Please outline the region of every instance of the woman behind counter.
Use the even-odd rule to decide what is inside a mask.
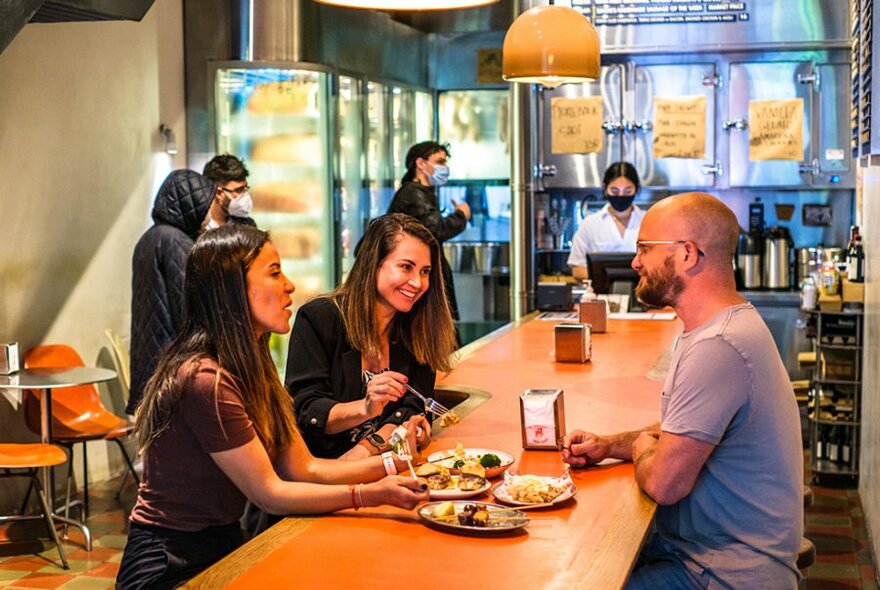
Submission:
[[[608,203],[598,211],[586,217],[573,235],[571,251],[567,263],[572,269],[573,276],[577,279],[588,279],[586,255],[597,252],[635,252],[637,238],[644,211],[633,204],[636,195],[640,188],[638,173],[632,164],[622,161],[613,164],[606,170],[603,180],[603,191]]]
[[[386,477],[385,465],[378,457],[349,462],[314,459],[295,426],[290,399],[279,380],[268,350],[268,334],[288,332],[293,285],[282,272],[278,254],[265,232],[249,226],[232,224],[205,233],[195,244],[187,261],[184,288],[186,319],[179,334],[164,354],[149,382],[136,415],[136,432],[140,449],[144,456],[144,476],[131,517],[129,536],[115,586],[120,590],[171,588],[192,577],[243,543],[239,522],[247,499],[271,514],[312,514],[386,503],[410,509],[428,496],[410,477]],[[380,479],[372,484],[343,485]],[[395,468],[406,466],[397,458]]]
[[[404,382],[426,395],[433,393],[436,372],[450,369],[450,356],[457,346],[440,268],[441,249],[429,230],[410,216],[398,213],[378,217],[367,229],[354,264],[346,281],[328,296],[320,297],[299,308],[290,342],[285,383],[294,400],[298,424],[312,453],[320,457],[360,458],[387,452],[390,433],[401,422],[416,430],[420,448],[430,440],[430,425],[424,417],[424,403],[405,389]],[[379,373],[371,379],[365,378],[365,372]]]

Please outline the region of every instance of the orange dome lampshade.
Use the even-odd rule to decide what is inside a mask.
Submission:
[[[499,0],[316,0],[322,3],[350,8],[380,10],[397,10],[414,11],[437,10],[448,10],[481,6],[494,3]]]
[[[503,78],[509,82],[536,83],[552,88],[564,83],[581,82],[598,79],[600,71],[600,48],[598,35],[590,20],[574,9],[564,6],[546,5],[529,9],[516,18],[506,33],[503,45]]]

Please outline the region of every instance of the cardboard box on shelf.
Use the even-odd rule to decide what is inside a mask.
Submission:
[[[842,303],[859,302],[864,302],[864,282],[852,282],[847,279],[843,279],[841,283],[842,285]]]
[[[820,293],[818,299],[818,303],[820,311],[841,311],[842,307],[842,300],[840,295],[829,295],[824,293]]]

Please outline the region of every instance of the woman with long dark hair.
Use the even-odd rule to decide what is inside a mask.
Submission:
[[[378,457],[349,462],[314,459],[296,428],[291,401],[279,379],[268,350],[269,334],[288,332],[294,286],[282,272],[279,257],[266,232],[248,226],[233,224],[205,232],[195,243],[187,263],[184,288],[186,317],[183,327],[161,359],[136,414],[136,434],[144,460],[144,478],[132,513],[129,537],[117,579],[117,589],[175,587],[233,550],[244,541],[238,522],[248,499],[270,514],[312,514],[382,504],[411,508],[428,496],[413,478],[386,477],[386,468]],[[395,465],[402,469],[406,465],[395,457]]]
[[[573,276],[578,279],[588,279],[588,275],[586,259],[587,253],[606,252],[636,253],[636,241],[644,211],[634,204],[634,200],[640,188],[639,176],[634,166],[628,162],[621,161],[608,166],[603,179],[603,193],[608,202],[598,211],[586,217],[577,229],[573,237],[571,251],[567,262],[572,269]]]
[[[346,281],[330,294],[314,299],[298,310],[290,343],[285,383],[294,400],[299,427],[313,454],[323,457],[359,458],[387,453],[389,435],[400,423],[416,433],[419,448],[430,440],[430,426],[424,417],[424,403],[405,389],[405,382],[426,395],[432,394],[437,371],[449,371],[456,341],[440,267],[440,246],[426,227],[406,214],[390,214],[374,219],[365,234],[356,259]]]

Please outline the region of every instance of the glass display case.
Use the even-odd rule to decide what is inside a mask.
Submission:
[[[339,233],[339,250],[338,254],[342,281],[346,277],[354,261],[354,249],[363,234],[369,215],[364,187],[364,153],[363,84],[361,80],[352,77],[341,75],[338,80],[336,140],[337,148],[336,178],[335,186],[339,193],[340,218]]]
[[[250,171],[249,181],[254,202],[253,217],[259,228],[271,230],[273,243],[281,256],[283,270],[296,286],[294,297],[294,309],[315,295],[333,288],[337,271],[331,193],[330,88],[330,73],[316,69],[297,66],[270,68],[235,63],[218,65],[214,72],[216,153],[230,153],[242,159]],[[276,363],[282,366],[287,347],[285,339],[273,339],[272,347]]]

